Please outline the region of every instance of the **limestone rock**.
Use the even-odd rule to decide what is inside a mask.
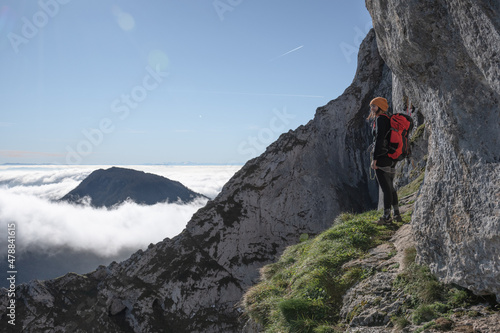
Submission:
[[[500,300],[500,92],[500,3],[486,0],[440,0],[436,1],[396,0],[366,0],[367,7],[372,16],[381,54],[397,79],[411,98],[418,105],[426,123],[426,129],[429,133],[428,157],[424,184],[421,190],[413,220],[419,261],[430,266],[443,282],[458,284],[480,294],[495,294]]]
[[[393,283],[398,274],[402,271],[404,262],[403,255],[406,249],[414,246],[411,226],[407,224],[399,229],[393,236],[387,244],[383,244],[374,249],[370,250],[368,254],[365,258],[351,261],[345,264],[344,267],[351,267],[356,266],[361,268],[375,271],[375,274],[364,280],[349,290],[344,297],[343,304],[340,315],[344,322],[350,327],[349,331],[356,332],[356,328],[363,328],[363,332],[372,332],[367,327],[377,326],[378,328],[390,325],[390,320],[400,309],[407,300],[407,296],[401,291],[393,288]]]

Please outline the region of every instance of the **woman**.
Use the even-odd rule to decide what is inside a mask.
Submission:
[[[370,113],[368,120],[374,120],[373,129],[374,142],[373,159],[370,167],[375,170],[377,181],[383,193],[384,211],[384,215],[375,223],[380,224],[392,223],[391,212],[391,205],[394,211],[394,221],[403,222],[399,210],[397,193],[394,188],[393,184],[395,172],[395,166],[397,162],[392,159],[388,156],[388,144],[387,135],[390,129],[390,118],[387,114],[388,108],[388,103],[386,99],[381,97],[377,97],[370,102]]]

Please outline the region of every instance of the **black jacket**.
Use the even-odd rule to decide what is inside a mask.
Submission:
[[[391,127],[390,124],[390,118],[384,115],[380,115],[375,119],[373,127],[374,144],[374,150],[373,159],[377,161],[377,165],[382,167],[387,166],[392,166],[394,161],[388,156],[388,133]]]

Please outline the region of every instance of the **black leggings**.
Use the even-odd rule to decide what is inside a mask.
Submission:
[[[378,183],[383,192],[384,210],[390,210],[391,206],[398,206],[398,197],[397,193],[394,188],[393,183],[394,178],[395,174],[382,171],[380,168],[375,170]]]

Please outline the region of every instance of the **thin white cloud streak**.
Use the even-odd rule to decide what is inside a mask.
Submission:
[[[15,222],[17,231],[16,250],[20,253],[27,251],[45,251],[66,246],[77,251],[91,251],[101,256],[111,257],[118,255],[124,249],[144,249],[151,243],[156,243],[168,237],[173,237],[180,233],[194,213],[206,204],[207,199],[199,199],[189,204],[161,203],[150,206],[139,205],[132,202],[126,202],[115,209],[95,208],[54,201],[71,190],[92,171],[100,167],[86,166],[84,167],[64,167],[0,168],[0,228],[7,230],[7,223]],[[227,181],[241,166],[204,166],[200,167],[168,166],[135,166],[130,168],[158,174],[179,181],[193,190],[214,198]],[[0,239],[0,248],[7,248],[6,239]]]
[[[270,62],[274,61],[289,54],[298,50],[304,47],[304,45],[302,45],[298,47],[284,53],[270,60]]]

